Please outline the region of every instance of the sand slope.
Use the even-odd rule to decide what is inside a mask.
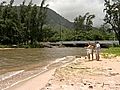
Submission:
[[[12,87],[6,90],[40,90],[41,87],[42,89],[43,85],[44,87],[46,83],[51,79],[54,72],[54,69],[51,70],[46,72],[38,76],[36,76],[36,77],[21,83],[19,83],[19,84]]]
[[[93,60],[95,61],[90,61],[86,60],[83,58],[76,58],[76,60],[70,64],[64,67],[63,67],[56,69],[54,76],[54,78],[53,78],[48,82],[44,88],[40,89],[41,90],[92,90],[120,90],[120,58],[118,57],[119,58],[105,59],[103,58],[99,61]]]
[[[114,57],[116,58],[109,59],[101,58],[101,60],[99,61],[93,60],[95,61],[88,61],[87,59],[81,58],[77,58],[72,62],[63,66],[56,68],[58,69],[53,69],[42,74],[34,78],[27,81],[21,83],[7,90],[120,90],[120,57]]]

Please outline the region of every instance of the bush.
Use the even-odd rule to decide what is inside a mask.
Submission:
[[[0,45],[0,48],[10,48],[10,46],[6,45]]]

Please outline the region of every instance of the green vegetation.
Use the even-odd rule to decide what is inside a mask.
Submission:
[[[34,47],[43,47],[40,43],[40,42],[44,42],[51,41],[49,42],[64,41],[71,41],[90,40],[112,40],[116,38],[117,37],[118,41],[119,40],[117,34],[115,33],[109,30],[110,27],[106,25],[101,25],[101,27],[97,28],[98,27],[93,27],[93,20],[95,17],[94,13],[92,16],[90,13],[86,13],[84,16],[80,15],[74,19],[74,23],[70,22],[63,17],[58,14],[47,7],[48,5],[45,6],[45,1],[47,0],[42,0],[40,6],[34,5],[31,0],[27,6],[24,0],[23,3],[19,5],[21,6],[13,6],[14,0],[10,0],[10,2],[11,3],[7,4],[4,2],[3,1],[0,5],[0,44],[3,45],[7,45],[11,47],[14,45],[17,45],[17,47],[27,47],[25,48]],[[106,7],[110,3],[105,3]],[[109,13],[108,13],[105,20],[106,22],[107,16],[109,16]],[[109,9],[105,9],[106,12]],[[116,11],[117,14],[118,16],[118,12]],[[108,1],[106,0],[105,0],[106,2]],[[119,30],[119,28],[116,29]],[[115,34],[116,34],[116,36],[115,38]],[[112,17],[114,16],[113,14]]]
[[[109,32],[107,31],[109,27],[108,27],[105,25],[103,25],[99,28],[93,27],[93,21],[92,21],[95,17],[95,15],[89,15],[89,13],[87,13],[83,16],[81,16],[81,15],[75,18],[74,22],[75,24],[75,40],[113,40],[114,36],[113,32]]]
[[[46,19],[46,23],[52,28],[58,30],[60,29],[60,25],[61,27],[62,25],[63,29],[74,29],[74,23],[69,21],[54,11],[48,8],[47,9],[47,13],[46,17],[47,15]]]
[[[111,47],[102,51],[104,52],[102,53],[114,54],[115,54],[119,56],[120,56],[120,47]]]
[[[120,0],[103,0],[105,1],[105,5],[104,3],[105,7],[104,11],[106,12],[106,13],[104,21],[105,21],[107,25],[108,23],[111,27],[110,31],[111,30],[113,30],[115,34],[117,39],[118,39],[120,45]]]
[[[45,24],[46,12],[47,4],[44,8],[45,0],[42,0],[41,5],[39,7],[35,5],[33,5],[32,0],[30,1],[28,5],[25,5],[25,0],[23,2],[19,7],[15,6],[13,6],[14,0],[10,0],[10,2],[7,6],[4,1],[0,5],[0,43],[3,44],[7,45],[18,44],[16,45],[21,44],[36,44],[36,42],[39,42],[43,40],[43,25]]]

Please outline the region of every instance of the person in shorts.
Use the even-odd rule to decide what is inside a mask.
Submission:
[[[93,45],[89,42],[87,47],[86,48],[87,52],[87,56],[89,60],[92,59],[93,61]],[[91,57],[91,58],[90,59],[90,57]]]

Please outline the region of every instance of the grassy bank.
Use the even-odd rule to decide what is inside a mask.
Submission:
[[[113,54],[117,54],[115,55],[120,56],[120,47],[111,47],[107,49],[105,49],[104,48],[103,53]]]
[[[101,54],[103,58],[112,58],[118,56],[120,56],[120,47],[109,47],[111,48],[103,49]]]

